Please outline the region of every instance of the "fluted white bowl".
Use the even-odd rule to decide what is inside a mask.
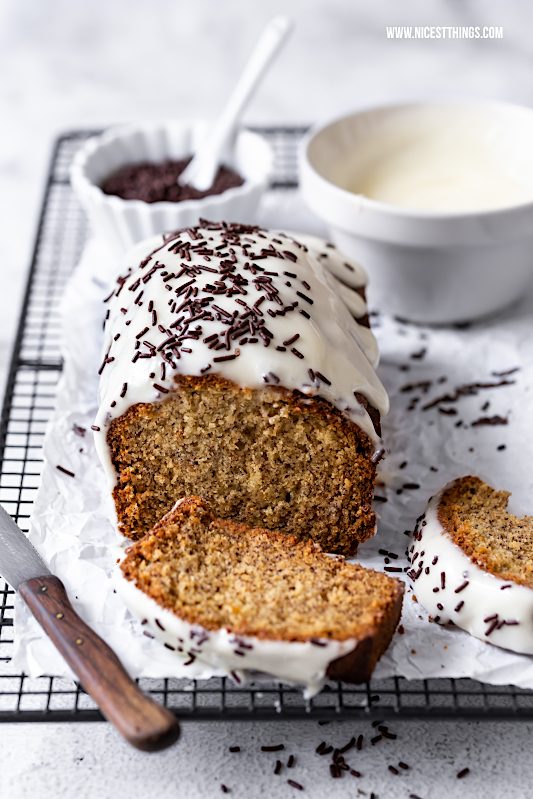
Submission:
[[[141,240],[160,233],[194,225],[201,218],[217,221],[255,222],[257,209],[270,177],[273,160],[272,150],[268,142],[258,134],[244,130],[238,133],[230,166],[244,178],[243,186],[231,188],[221,194],[194,200],[149,203],[139,200],[127,200],[103,193],[100,185],[112,172],[128,164],[145,161],[156,163],[169,159],[182,159],[194,152],[206,128],[206,122],[195,120],[140,123],[111,128],[100,135],[89,139],[76,154],[71,169],[71,184],[88,216],[95,234],[109,245],[115,255],[119,255]]]

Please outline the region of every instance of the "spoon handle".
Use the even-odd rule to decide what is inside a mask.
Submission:
[[[260,37],[233,91],[214,131],[222,138],[226,131],[234,125],[236,121],[242,114],[253,93],[283,44],[292,27],[292,23],[287,17],[279,16],[269,22]]]
[[[223,111],[205,138],[193,159],[180,177],[180,183],[193,185],[197,189],[205,191],[212,185],[217,168],[227,151],[229,145],[232,141],[237,123],[260,81],[277,54],[292,28],[292,21],[284,16],[278,16],[270,21],[262,33]]]

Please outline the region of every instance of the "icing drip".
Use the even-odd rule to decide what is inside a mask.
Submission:
[[[335,279],[335,287],[337,292],[341,297],[360,327],[364,329],[360,331],[365,340],[365,350],[372,363],[377,364],[379,357],[376,341],[370,329],[368,318],[368,309],[365,296],[365,291],[368,280],[367,274],[361,265],[352,260],[348,260],[333,244],[311,235],[293,234],[298,242],[306,246],[315,256],[324,269]],[[363,332],[366,327],[367,333]]]

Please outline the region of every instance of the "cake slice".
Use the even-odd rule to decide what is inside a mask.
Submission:
[[[324,554],[316,544],[290,536],[215,518],[202,498],[190,497],[181,500],[145,537],[127,548],[117,587],[131,611],[140,617],[147,631],[190,664],[197,658],[233,676],[237,681],[256,671],[284,681],[304,685],[310,696],[318,691],[326,678],[357,682],[366,681],[390,642],[401,613],[403,585],[393,578]]]
[[[408,557],[412,566],[408,573],[418,600],[437,623],[452,623],[480,639],[519,653],[533,654],[533,516],[518,518],[507,511],[509,492],[496,490],[475,476],[466,476],[452,482],[431,499],[424,515],[418,519]]]
[[[372,504],[377,460],[382,452],[379,420],[388,408],[388,399],[376,373],[377,345],[370,329],[364,292],[365,274],[353,265],[352,313],[339,296],[334,278],[325,270],[316,249],[283,234],[252,226],[206,222],[137,246],[128,257],[128,271],[108,298],[103,356],[100,368],[100,404],[94,427],[96,448],[109,480],[121,533],[134,540],[143,536],[183,496],[200,495],[209,502],[217,516],[314,540],[326,551],[350,555],[376,531]]]

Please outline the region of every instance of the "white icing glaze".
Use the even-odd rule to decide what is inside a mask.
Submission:
[[[409,551],[409,558],[412,568],[408,573],[417,599],[435,621],[444,624],[451,622],[483,641],[523,654],[533,654],[533,590],[525,586],[502,580],[473,563],[443,527],[438,518],[438,507],[446,486],[439,494],[432,498],[424,515],[418,522]]]
[[[106,440],[107,428],[112,419],[120,416],[133,404],[160,401],[173,386],[174,375],[218,374],[239,386],[259,389],[269,384],[297,390],[308,396],[321,395],[360,427],[376,444],[379,440],[369,415],[355,395],[359,393],[383,415],[388,411],[388,397],[374,370],[378,350],[371,330],[356,321],[336,291],[336,282],[321,266],[314,244],[309,248],[284,234],[251,228],[228,228],[206,222],[204,227],[183,231],[165,242],[160,236],[137,245],[127,257],[128,276],[121,278],[109,300],[100,383],[100,405],[95,421],[95,446],[112,485],[116,476],[109,458]],[[246,330],[225,343],[222,337],[229,327],[225,320],[233,315],[249,313],[254,325],[253,333]],[[235,288],[235,278],[242,286],[232,294],[213,292],[213,283],[222,280],[221,268],[228,269],[225,286]],[[191,313],[194,317],[189,328],[198,338],[186,338],[176,344],[170,338],[182,333]],[[354,282],[365,281],[364,272],[354,265]],[[190,310],[180,308],[188,300],[205,303]],[[263,324],[268,333],[261,336],[256,327]],[[218,340],[220,349],[212,349]]]
[[[291,233],[295,239],[309,248],[321,264],[335,280],[335,288],[347,306],[355,320],[367,319],[368,309],[364,295],[364,291],[368,282],[368,275],[361,265],[345,256],[337,249],[335,245],[317,237],[307,234]],[[360,325],[360,335],[365,339],[364,348],[367,355],[373,364],[377,365],[379,358],[377,343],[371,329]]]
[[[281,681],[304,686],[304,694],[308,699],[318,693],[324,685],[328,665],[336,659],[354,650],[358,643],[356,639],[337,641],[315,638],[316,643],[261,639],[254,636],[236,636],[225,628],[209,631],[198,625],[192,625],[160,605],[123,576],[118,567],[114,574],[114,585],[131,613],[141,621],[144,633],[155,638],[182,660],[184,665],[191,665],[198,660],[227,675],[239,683],[254,677],[256,673],[270,676]]]
[[[290,235],[313,251],[320,262],[337,278],[343,283],[354,289],[359,288],[365,288],[368,282],[368,276],[366,270],[357,262],[344,256],[335,245],[320,238],[309,234],[291,233]]]

